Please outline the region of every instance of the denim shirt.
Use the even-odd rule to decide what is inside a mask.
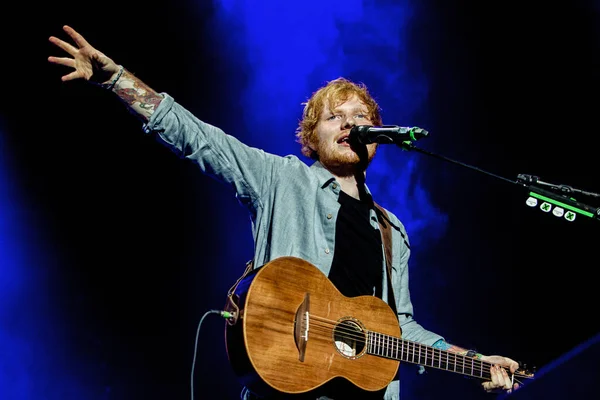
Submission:
[[[340,206],[338,199],[341,188],[334,176],[317,161],[309,166],[294,155],[282,157],[244,144],[234,137],[225,133],[220,129],[200,120],[179,104],[169,94],[163,93],[164,98],[150,119],[142,128],[146,133],[155,135],[157,139],[180,157],[193,161],[205,173],[231,186],[237,198],[250,212],[254,245],[254,266],[258,267],[276,258],[284,256],[295,256],[310,262],[328,276],[335,252],[335,229],[337,216]],[[403,339],[430,345],[443,337],[425,329],[414,320],[409,290],[408,262],[410,251],[407,234],[403,225],[394,214],[387,210],[392,227],[392,285]],[[385,400],[399,399],[399,383],[395,379],[386,389]],[[388,299],[386,266],[384,253],[383,272],[383,299]],[[376,214],[372,210],[371,223],[374,228],[379,229]]]

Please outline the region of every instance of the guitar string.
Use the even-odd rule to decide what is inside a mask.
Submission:
[[[400,360],[411,362],[408,358],[410,354],[410,345],[412,342],[413,350],[419,348],[418,353],[413,352],[413,363],[424,364],[434,368],[453,372],[483,379],[491,379],[491,373],[490,368],[492,364],[475,359],[472,359],[465,356],[447,352],[446,359],[439,349],[402,339],[391,337],[394,340],[401,340],[408,345],[400,351]],[[371,342],[373,346],[389,351],[395,351],[397,355],[401,346],[387,346]],[[357,335],[355,331],[351,331],[354,335],[346,336],[355,338],[357,342],[365,343],[363,335]],[[329,326],[317,325],[313,324],[329,335],[333,331]],[[515,377],[528,377],[516,371],[513,375],[514,382],[521,384],[523,382]],[[375,351],[368,354],[378,355]],[[430,349],[429,354],[426,349]],[[462,363],[456,361],[460,359]],[[430,360],[432,364],[427,364]],[[454,368],[449,367],[454,364]],[[386,357],[390,359],[395,357]],[[422,351],[425,347],[425,352]],[[402,358],[406,355],[405,359]]]
[[[315,324],[316,321],[321,322],[326,324],[321,326],[328,332],[333,332],[332,326],[335,328],[337,324],[336,331],[344,333],[344,338],[355,339],[364,344],[364,335],[360,332],[371,332],[367,330],[363,331],[359,331],[355,329],[344,326],[335,321],[315,316],[311,316],[310,318],[313,322],[312,326],[320,326]],[[399,341],[407,344],[407,349],[412,343],[413,347],[419,346],[420,348],[431,349],[431,353],[440,353],[440,356],[444,354],[441,350],[415,342],[410,341],[405,339],[375,332],[372,332],[377,334],[382,335],[382,339],[386,337],[394,341]],[[480,365],[485,365],[485,362],[476,359],[466,358],[466,356],[449,352],[445,352],[450,356],[455,358],[462,357],[466,359],[480,363]],[[374,345],[378,345],[375,342]]]
[[[418,353],[414,352],[417,359],[427,356],[426,360],[432,360],[432,362],[455,362],[460,359],[463,361],[463,364],[474,364],[478,369],[486,366],[486,362],[449,352],[445,353],[438,349],[432,347],[383,334],[381,338],[382,343],[379,343],[375,340],[370,341],[372,345],[383,350],[394,351],[397,353],[401,347],[400,345],[403,341],[405,344],[404,349],[400,352],[409,356],[411,344],[414,349],[419,348]],[[351,328],[347,328],[339,326],[335,330],[339,335],[341,339],[350,339],[354,340],[358,343],[365,345],[369,340],[365,340],[365,335],[361,333],[364,332],[368,335],[369,331],[357,331]],[[332,333],[335,329],[331,329],[331,325],[322,325],[316,324],[317,320],[315,319],[310,327],[317,327],[321,328],[321,332]],[[387,344],[383,343],[386,340],[400,343],[395,343]],[[446,360],[444,360],[444,354],[446,354]],[[426,349],[430,349],[429,353]],[[483,369],[484,373],[487,370]],[[311,317],[311,320],[315,318]]]
[[[371,340],[371,345],[386,352],[395,352],[397,355],[402,343],[406,344],[400,351],[400,359],[406,354],[407,362],[409,357],[411,344],[413,348],[413,358],[417,359],[416,364],[423,358],[425,365],[430,360],[433,367],[442,369],[453,370],[447,367],[451,364],[454,365],[454,372],[469,370],[475,371],[481,374],[485,373],[490,374],[490,368],[492,364],[486,362],[450,352],[444,353],[438,349],[432,347],[387,335],[382,334],[381,341],[390,340],[397,343],[387,344],[381,343]],[[365,345],[368,340],[364,340],[365,336],[360,332],[364,332],[368,335],[369,331],[358,331],[355,329],[339,325],[335,322],[327,319],[311,316],[312,327],[317,327],[329,334],[333,332],[332,326],[338,325],[336,332],[340,333],[340,338],[349,339],[353,339],[357,342]],[[484,376],[472,375],[484,378],[488,378],[491,376]],[[521,376],[516,370],[514,375]],[[448,368],[441,368],[442,363]],[[437,362],[438,366],[433,365]]]

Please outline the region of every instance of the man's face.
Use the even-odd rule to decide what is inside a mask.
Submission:
[[[353,96],[343,103],[331,110],[327,102],[323,107],[322,113],[315,129],[315,135],[317,143],[312,143],[311,147],[317,152],[320,161],[326,168],[337,171],[338,173],[353,174],[356,166],[362,163],[366,166],[375,155],[377,144],[361,145],[355,145],[351,147],[347,140],[351,127],[358,125],[373,125],[369,118],[367,107],[359,100],[357,96]]]

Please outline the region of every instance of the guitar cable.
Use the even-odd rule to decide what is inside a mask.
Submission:
[[[200,329],[204,319],[210,314],[217,314],[228,320],[235,319],[237,313],[221,310],[209,310],[204,314],[200,320],[197,328],[194,346],[194,352],[191,371],[190,385],[191,395],[191,400],[194,400],[194,372],[196,360],[197,353],[198,341]]]

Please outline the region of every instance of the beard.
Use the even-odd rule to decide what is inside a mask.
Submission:
[[[323,166],[337,176],[342,177],[352,176],[357,173],[364,173],[376,153],[377,148],[377,144],[361,145],[353,145],[349,148],[339,146],[338,144],[324,143],[319,143],[317,150],[318,158]]]

